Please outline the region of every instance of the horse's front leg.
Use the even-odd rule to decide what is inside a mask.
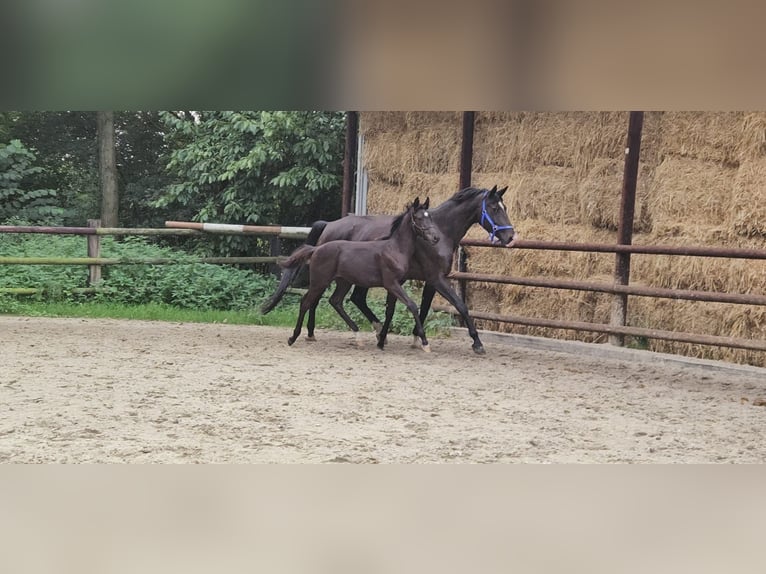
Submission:
[[[474,324],[473,320],[469,315],[468,309],[466,304],[454,290],[445,276],[441,276],[438,280],[434,282],[434,287],[451,305],[457,309],[464,321],[468,329],[469,334],[473,340],[472,348],[476,354],[482,355],[485,354],[485,350],[479,338],[478,332]]]
[[[395,282],[392,284],[385,285],[386,289],[400,301],[404,304],[414,317],[416,326],[416,335],[421,339],[422,349],[426,352],[430,352],[430,350],[424,329],[419,317],[418,305],[411,299],[409,297],[399,282]]]
[[[419,312],[420,321],[423,326],[425,325],[426,318],[430,309],[436,291],[430,283],[425,283],[422,294]],[[416,332],[416,327],[413,327],[413,338],[412,347],[418,347],[419,345],[418,336]]]

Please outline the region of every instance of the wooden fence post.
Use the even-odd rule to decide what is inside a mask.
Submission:
[[[96,234],[87,236],[87,256],[90,258],[95,258],[100,257],[100,236]],[[87,283],[88,287],[96,287],[101,279],[101,265],[89,265],[89,271]],[[89,228],[97,228],[101,226],[101,219],[88,219],[87,222]]]
[[[625,155],[625,159],[617,243],[621,245],[630,245],[632,241],[635,207],[635,200],[640,152],[641,137],[644,113],[632,111],[630,114]],[[613,295],[613,301],[610,325],[615,326],[625,326],[627,317],[628,295],[623,293]],[[615,267],[615,283],[619,285],[628,285],[630,274],[630,253],[617,253]],[[624,335],[618,334],[609,335],[609,344],[620,346],[624,346]]]
[[[269,245],[270,257],[279,257],[281,254],[281,241],[279,236],[269,236]],[[277,262],[272,262],[274,263],[269,264],[269,272],[274,275],[278,278],[280,278],[282,273],[281,268]]]

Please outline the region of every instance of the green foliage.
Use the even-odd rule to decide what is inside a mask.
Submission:
[[[152,303],[173,305],[180,308],[241,310],[259,305],[276,287],[275,278],[256,274],[251,270],[225,266],[190,263],[183,263],[189,256],[166,247],[158,246],[138,237],[128,237],[121,241],[106,237],[102,239],[101,253],[102,257],[130,259],[165,258],[177,259],[179,264],[149,265],[135,264],[103,267],[102,291],[95,296],[96,301],[130,304]],[[44,289],[37,299],[81,301],[83,296],[70,293],[72,289],[85,286],[87,271],[86,266],[40,265],[1,265],[0,270],[0,287],[22,287]],[[54,241],[43,235],[0,234],[0,256],[83,257],[85,249],[85,240],[80,237],[60,236]]]
[[[52,221],[64,214],[64,210],[57,205],[57,192],[52,189],[33,189],[29,179],[42,172],[42,168],[33,165],[36,159],[35,155],[20,142],[17,138],[6,144],[0,143],[0,221],[15,216],[24,218],[34,223],[44,223]]]
[[[62,210],[55,223],[67,225],[83,225],[86,219],[98,217],[100,196],[96,147],[96,131],[95,112],[38,112],[18,112],[6,117],[5,128],[9,138],[20,140],[26,146],[34,150],[40,170],[29,177],[29,187],[56,190],[56,206]]]
[[[335,112],[283,111],[240,112],[162,113],[172,150],[167,167],[179,181],[167,186],[153,203],[158,208],[172,207],[179,216],[201,221],[297,225],[305,225],[320,218],[333,219],[339,216],[342,171],[344,114]],[[240,238],[230,238],[228,245],[222,246],[223,250],[230,253],[243,248]]]
[[[19,287],[45,289],[49,294],[58,293],[84,286],[87,273],[83,266],[44,265],[0,265],[0,287]],[[18,257],[44,257],[48,256],[65,257],[84,257],[86,250],[86,241],[83,237],[69,236],[60,236],[53,238],[45,235],[7,234],[0,234],[0,255]],[[12,219],[6,223],[23,226],[27,221]]]

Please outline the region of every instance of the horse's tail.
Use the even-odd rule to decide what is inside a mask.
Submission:
[[[276,292],[261,306],[261,313],[266,314],[275,308],[282,298],[296,276],[300,270],[303,263],[310,255],[318,241],[328,222],[324,221],[317,221],[312,226],[304,245],[300,247],[286,260],[279,264],[284,269],[278,286]],[[311,250],[307,250],[308,246]]]

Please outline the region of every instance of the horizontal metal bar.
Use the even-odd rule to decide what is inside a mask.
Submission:
[[[736,348],[760,351],[766,351],[766,341],[762,341],[718,336],[686,333],[626,326],[615,326],[584,322],[555,320],[508,315],[501,315],[492,313],[469,311],[469,315],[475,319],[486,320],[531,326],[624,335],[674,341],[679,342]],[[455,314],[455,310],[451,307],[439,305],[434,305],[432,309]]]
[[[766,296],[754,294],[722,293],[705,291],[673,289],[631,285],[624,285],[535,277],[520,277],[460,272],[453,272],[448,276],[452,279],[518,285],[610,293],[617,293],[642,296],[686,300],[758,305],[766,305]]]
[[[149,258],[143,259],[121,258],[90,258],[86,257],[78,258],[27,257],[0,257],[0,264],[39,265],[110,265],[133,264],[148,264],[152,265],[201,263],[216,264],[242,264],[273,263],[286,259],[283,257],[215,257],[182,259],[174,258]]]
[[[574,243],[531,240],[517,240],[511,249],[555,250],[566,251],[649,254],[712,257],[756,259],[766,259],[766,250],[760,249],[695,246],[627,245],[588,243]],[[493,244],[485,240],[463,239],[460,244],[464,246],[501,248],[508,248],[500,244]]]

